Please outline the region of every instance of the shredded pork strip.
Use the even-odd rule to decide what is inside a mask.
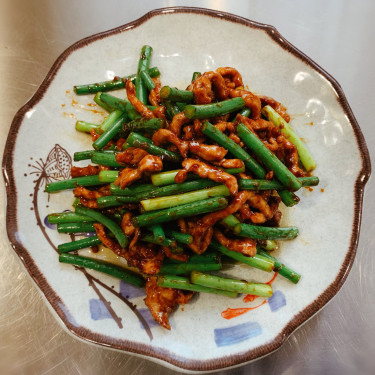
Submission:
[[[295,145],[291,142],[285,138],[284,139],[284,157],[285,163],[289,169],[295,176],[299,177],[303,177],[307,174],[299,167],[298,154],[297,149]]]
[[[240,168],[244,167],[244,164],[242,160],[238,159],[223,159],[219,162],[213,163],[214,164],[217,166],[224,168],[232,169],[236,168]]]
[[[152,79],[155,85],[155,88],[150,91],[149,97],[149,101],[151,104],[152,105],[157,107],[160,105],[161,101],[160,95],[161,83],[160,79],[157,77]]]
[[[201,74],[192,84],[192,90],[196,104],[208,104],[212,102],[215,97],[220,101],[224,100],[228,98],[228,89],[225,83],[224,79],[219,73],[212,71]]]
[[[223,121],[219,121],[221,122],[217,122],[214,126],[222,132],[225,132],[227,130],[230,132],[234,132],[235,130],[235,123],[231,122]]]
[[[180,228],[182,232],[190,234],[193,238],[193,242],[187,246],[197,254],[201,254],[206,251],[211,241],[213,233],[213,229],[211,226],[203,225],[200,220],[196,220],[188,220],[181,225],[183,220],[179,221]]]
[[[108,187],[102,187],[101,189],[97,190],[90,190],[82,186],[77,186],[73,191],[74,196],[80,198],[88,199],[89,200],[93,199],[97,199],[101,197],[111,195],[111,193]]]
[[[253,257],[256,253],[256,241],[252,239],[248,238],[238,239],[230,239],[225,236],[222,232],[215,228],[214,233],[215,238],[224,246],[228,248],[229,250],[233,251],[238,252],[246,256]]]
[[[253,132],[257,133],[260,131],[269,131],[270,128],[275,126],[274,125],[271,121],[264,120],[266,119],[261,119],[254,120],[239,114],[236,117],[235,122],[236,124],[241,123],[242,123],[249,128],[249,130],[253,131]]]
[[[100,134],[95,131],[97,130],[93,129],[90,129],[90,133],[92,141],[95,142],[100,136]]]
[[[160,157],[148,154],[139,162],[137,169],[130,168],[126,168],[121,171],[118,178],[115,180],[114,184],[118,186],[123,189],[131,184],[135,181],[140,179],[144,173],[149,172],[154,172],[161,171],[163,167],[162,161]]]
[[[109,237],[108,236],[105,231],[105,227],[102,224],[98,223],[94,223],[93,225],[97,234],[98,237],[104,246],[113,251],[116,255],[121,256],[123,257],[124,255],[125,250],[122,248],[118,242],[114,240]]]
[[[246,220],[250,220],[252,223],[257,224],[262,224],[266,222],[267,220],[263,214],[259,212],[255,212],[251,209],[249,204],[247,203],[240,208],[240,213],[241,219]]]
[[[190,257],[186,254],[176,254],[171,251],[171,249],[165,246],[162,246],[163,251],[165,255],[167,258],[181,262],[187,262],[189,258]]]
[[[124,151],[117,153],[115,157],[117,162],[119,163],[123,163],[131,165],[137,165],[147,154],[148,156],[148,152],[140,148],[133,147],[129,147],[129,148],[124,150]]]
[[[97,200],[95,199],[88,199],[80,197],[79,198],[80,204],[84,206],[85,207],[93,209],[97,209],[98,207]]]
[[[157,277],[149,277],[146,283],[146,298],[144,299],[145,303],[149,309],[154,319],[165,328],[169,330],[171,329],[169,322],[169,315],[176,309],[178,305],[183,305],[189,302],[194,292],[184,292],[180,290],[176,289],[160,287],[157,284]]]
[[[273,215],[273,213],[269,206],[267,202],[260,194],[250,191],[248,191],[249,195],[248,196],[247,202],[249,203],[250,207],[252,207],[259,210],[264,216],[265,217],[265,221],[268,220],[272,219]]]
[[[189,120],[185,115],[184,112],[180,112],[173,117],[171,122],[169,125],[169,130],[170,130],[178,136],[180,136],[182,126],[187,123],[190,122],[190,118]]]
[[[130,237],[131,236],[134,234],[136,228],[134,226],[132,220],[132,213],[128,212],[124,214],[121,221],[121,227],[125,234]]]
[[[234,68],[232,67],[221,67],[216,70],[217,74],[218,72],[224,79],[227,87],[230,88],[242,87],[243,86],[243,82],[241,74]]]
[[[183,169],[178,172],[175,178],[175,183],[182,183],[186,179],[188,171],[196,174],[202,178],[208,178],[219,183],[225,184],[228,188],[230,194],[234,195],[237,193],[238,189],[237,179],[233,176],[213,166],[203,162],[199,160],[188,158],[182,162]]]
[[[204,142],[206,138],[204,134],[203,134],[201,130],[202,126],[202,122],[198,119],[194,119],[193,124],[191,125],[186,125],[183,129],[184,134],[182,139],[192,141],[199,143],[203,143]]]
[[[96,175],[99,173],[99,167],[97,166],[89,165],[85,167],[74,167],[76,166],[71,167],[71,176],[72,178],[85,176]]]
[[[254,94],[249,91],[241,89],[230,89],[229,92],[229,96],[232,98],[238,97],[242,97],[244,99],[246,107],[250,108],[251,109],[251,113],[250,115],[252,119],[259,119],[261,114],[261,102],[258,96]]]
[[[138,113],[143,117],[148,118],[155,118],[155,116],[151,110],[147,108],[147,106],[143,103],[136,97],[135,86],[129,78],[127,81],[126,79],[126,89],[127,97],[130,102]]]
[[[228,152],[229,151],[224,148],[220,146],[214,145],[207,145],[193,141],[189,143],[189,148],[190,152],[209,162],[218,162],[222,160]]]
[[[290,116],[287,112],[287,108],[273,98],[261,95],[259,97],[261,101],[262,107],[268,105],[270,105],[286,122],[290,122]]]
[[[175,145],[179,151],[182,156],[182,157],[186,158],[187,156],[188,151],[189,147],[189,143],[180,139],[175,133],[170,130],[166,129],[158,129],[153,135],[152,139],[153,143],[157,146],[160,146],[167,143],[171,143]]]
[[[166,108],[163,106],[159,106],[152,111],[152,112],[155,117],[161,119],[165,120],[165,118]]]
[[[128,248],[125,250],[123,255],[129,265],[130,266],[135,267],[143,273],[150,275],[158,274],[163,263],[164,255],[161,249],[156,246],[152,244],[140,242],[139,239],[140,231],[138,227],[135,232],[134,236]]]
[[[211,227],[218,221],[238,211],[241,207],[246,202],[250,195],[251,191],[239,191],[234,197],[228,206],[223,209],[206,215],[200,220],[203,225]]]
[[[126,139],[124,138],[119,138],[116,142],[116,150],[117,150],[121,151],[123,146],[126,141]]]
[[[236,127],[239,122],[240,121],[233,122],[221,121],[217,122],[214,126],[222,132],[229,132],[229,133],[228,137],[236,143],[240,145],[243,148],[244,144],[235,131]]]

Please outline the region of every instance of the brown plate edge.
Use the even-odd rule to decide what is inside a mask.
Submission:
[[[248,20],[242,17],[219,11],[201,8],[187,7],[173,7],[157,9],[149,12],[140,18],[125,25],[87,37],[77,42],[64,51],[55,62],[44,80],[34,95],[17,113],[13,119],[6,143],[3,157],[2,170],[6,186],[7,200],[6,216],[7,228],[7,234],[12,247],[37,285],[68,330],[75,335],[87,341],[111,348],[161,360],[169,363],[174,366],[190,371],[212,371],[242,364],[264,356],[279,348],[292,332],[321,309],[340,289],[347,277],[351,268],[356,254],[360,230],[364,188],[371,174],[371,166],[369,154],[363,135],[341,87],[337,81],[316,63],[290,43],[272,26]],[[356,138],[362,161],[362,167],[356,179],[354,193],[355,202],[354,207],[354,218],[349,249],[339,272],[333,283],[316,299],[302,311],[297,314],[271,342],[244,353],[205,361],[191,360],[177,356],[165,350],[155,349],[148,345],[135,343],[125,340],[117,340],[108,336],[97,334],[83,327],[77,327],[71,322],[61,300],[47,282],[28,252],[16,238],[17,228],[16,212],[17,196],[12,166],[14,148],[18,132],[25,114],[29,110],[40,101],[62,64],[73,51],[104,37],[135,28],[155,16],[169,13],[195,13],[222,19],[249,27],[263,30],[280,46],[322,74],[332,85],[337,94],[337,98],[344,112],[348,117]]]

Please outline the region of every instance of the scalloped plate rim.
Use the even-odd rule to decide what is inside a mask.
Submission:
[[[115,28],[89,36],[80,40],[69,47],[58,57],[34,95],[29,100],[16,114],[12,122],[4,150],[2,167],[3,177],[6,185],[7,203],[6,211],[7,233],[11,246],[46,300],[50,309],[58,316],[66,330],[80,339],[85,341],[153,360],[163,365],[188,372],[199,372],[216,371],[226,368],[240,366],[265,356],[277,350],[295,330],[321,310],[337,293],[345,281],[352,266],[357,250],[361,221],[364,187],[371,174],[371,167],[369,153],[363,135],[347,101],[343,91],[338,82],[322,68],[283,37],[275,27],[228,13],[209,9],[192,7],[170,7],[152,10],[136,20]],[[152,345],[138,344],[134,346],[132,342],[125,340],[116,340],[104,335],[97,334],[85,328],[73,326],[68,320],[61,306],[62,302],[53,289],[49,285],[25,247],[15,237],[17,227],[16,216],[16,208],[17,196],[12,167],[13,163],[13,153],[18,131],[22,124],[25,114],[41,100],[66,58],[74,51],[100,39],[132,29],[152,18],[167,13],[194,13],[221,19],[266,32],[279,46],[307,64],[324,76],[332,85],[337,94],[337,98],[353,129],[362,161],[362,167],[355,181],[355,198],[351,241],[345,259],[336,278],[320,296],[294,317],[270,343],[258,347],[242,354],[207,360],[187,360],[176,355],[170,356],[167,350],[153,349]]]

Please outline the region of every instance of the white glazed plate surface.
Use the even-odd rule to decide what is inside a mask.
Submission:
[[[343,283],[353,262],[358,240],[363,190],[370,173],[369,156],[361,131],[337,82],[313,62],[286,41],[274,28],[227,14],[196,8],[169,8],[151,12],[135,22],[78,42],[61,55],[34,96],[15,116],[6,145],[3,164],[3,172],[7,187],[7,230],[11,245],[65,327],[75,335],[90,342],[137,354],[186,371],[212,371],[245,363],[265,355],[278,348],[292,332],[326,304],[337,292]],[[143,301],[145,292],[94,271],[82,272],[69,265],[59,264],[55,248],[60,243],[69,241],[68,235],[58,234],[55,228],[45,225],[46,214],[70,209],[72,201],[71,192],[47,195],[43,190],[47,182],[69,177],[70,156],[76,151],[90,148],[90,138],[73,130],[76,119],[99,123],[105,114],[97,107],[91,107],[93,95],[76,97],[72,89],[74,85],[107,80],[116,75],[125,76],[136,71],[140,48],[146,44],[153,46],[152,66],[157,66],[162,73],[162,84],[183,88],[188,85],[193,72],[214,70],[222,66],[232,66],[239,70],[245,83],[253,92],[273,97],[285,105],[292,117],[291,125],[306,142],[318,164],[314,174],[320,177],[320,185],[312,190],[302,189],[298,194],[302,201],[294,207],[284,211],[281,226],[296,225],[300,231],[299,238],[282,244],[275,256],[303,275],[297,286],[278,276],[273,284],[274,296],[265,304],[261,298],[245,303],[241,297],[233,300],[218,296],[200,295],[171,315],[171,331],[167,331],[153,321]],[[226,273],[231,276],[264,282],[273,276],[245,266],[237,266]],[[230,320],[225,319],[220,315],[225,309],[261,306]],[[122,90],[114,92],[117,97],[126,95]]]

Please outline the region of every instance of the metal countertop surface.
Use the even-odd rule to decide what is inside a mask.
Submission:
[[[375,150],[375,136],[373,95],[375,87],[375,28],[374,24],[375,4],[372,0],[347,1],[259,1],[247,0],[177,1],[63,0],[0,0],[0,75],[1,79],[0,102],[1,149],[3,150],[12,119],[17,111],[35,92],[57,57],[71,44],[89,35],[119,26],[138,18],[153,9],[171,6],[191,6],[207,8],[233,13],[252,20],[275,26],[284,37],[321,66],[340,83],[365,137],[371,158]],[[321,311],[296,331],[279,350],[246,366],[219,372],[223,374],[368,374],[375,374],[375,301],[374,297],[375,227],[372,214],[375,209],[375,183],[371,177],[365,189],[361,232],[356,258],[347,280],[335,298]],[[66,333],[50,312],[32,280],[25,272],[8,242],[5,230],[5,189],[2,183],[3,195],[0,208],[2,232],[0,243],[0,373],[5,375],[16,374],[151,374],[175,374],[176,372],[144,359],[85,343]]]

